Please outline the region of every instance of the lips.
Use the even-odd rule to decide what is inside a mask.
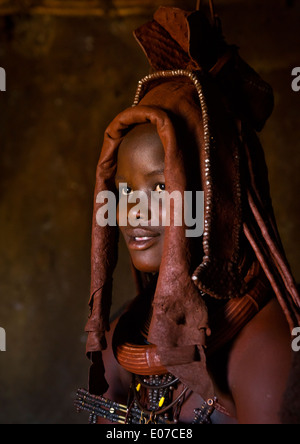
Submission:
[[[137,228],[135,229],[129,229],[125,230],[125,237],[127,241],[128,247],[132,250],[139,250],[137,251],[145,250],[153,246],[157,241],[160,236],[160,233],[147,229]]]

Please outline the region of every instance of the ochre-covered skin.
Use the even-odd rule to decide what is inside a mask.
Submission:
[[[255,132],[262,128],[273,106],[271,90],[210,27],[203,17],[168,8],[162,8],[156,13],[154,21],[138,30],[136,34],[154,69],[173,69],[146,79],[135,107],[125,110],[108,126],[97,171],[95,199],[99,192],[108,190],[116,193],[121,178],[135,191],[152,192],[161,184],[170,193],[176,191],[203,190],[205,194],[205,231],[202,239],[190,239],[185,236],[185,226],[176,227],[172,218],[169,227],[159,227],[147,235],[154,236],[144,248],[132,241],[133,233],[122,229],[132,260],[139,295],[150,301],[151,315],[147,339],[157,349],[151,359],[176,376],[194,392],[182,409],[182,421],[191,422],[193,409],[201,406],[201,400],[216,396],[219,402],[234,419],[241,423],[280,423],[279,412],[291,365],[291,329],[299,324],[300,299],[280,242],[273,213],[263,152]],[[118,363],[112,349],[115,324],[109,330],[112,278],[117,259],[118,227],[99,227],[95,219],[100,204],[95,204],[92,240],[92,260],[91,313],[86,329],[88,333],[87,353],[93,362],[90,380],[90,392],[104,394],[114,400],[125,402],[131,376]],[[224,344],[209,355],[213,340],[226,324],[233,333]],[[145,315],[142,304],[130,322],[139,334],[139,319]],[[195,36],[200,29],[203,46],[196,44]],[[236,309],[239,301],[252,301],[240,310]],[[188,70],[196,72],[198,82],[191,81]],[[214,417],[215,422],[226,421],[219,411]],[[156,279],[151,291],[147,290],[149,279]],[[240,80],[233,85],[230,81],[230,73]],[[120,322],[117,336],[121,338]],[[216,38],[204,40],[208,35]],[[124,328],[124,340],[128,329]]]

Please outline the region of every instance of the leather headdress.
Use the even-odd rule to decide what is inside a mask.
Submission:
[[[100,352],[106,348],[105,334],[109,327],[113,273],[117,262],[118,240],[118,227],[99,227],[95,218],[100,206],[95,200],[101,191],[112,191],[117,194],[114,181],[116,171],[118,147],[129,130],[135,125],[152,122],[156,127],[165,151],[165,171],[166,189],[171,193],[176,190],[183,192],[190,187],[205,191],[205,231],[197,251],[191,246],[191,242],[185,235],[185,227],[175,227],[171,218],[171,226],[166,228],[163,256],[153,304],[153,314],[148,340],[158,346],[158,352],[165,366],[181,365],[181,357],[192,363],[195,358],[195,348],[204,346],[209,324],[207,309],[201,295],[205,294],[218,299],[241,298],[248,290],[242,265],[245,253],[245,241],[257,258],[273,289],[292,328],[299,323],[300,300],[279,237],[272,209],[264,155],[255,132],[262,129],[273,108],[273,96],[271,88],[240,58],[236,47],[226,45],[216,20],[212,23],[200,12],[187,13],[179,9],[161,7],[156,13],[153,20],[137,30],[135,36],[148,57],[153,73],[140,82],[134,105],[117,116],[107,129],[97,171],[92,239],[92,276],[90,306],[91,314],[86,327],[88,334],[87,353],[93,363],[90,378],[90,392],[103,395],[107,388]]]

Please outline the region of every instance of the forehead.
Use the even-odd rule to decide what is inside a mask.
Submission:
[[[133,165],[139,164],[141,166],[151,168],[160,164],[160,167],[164,162],[165,155],[163,146],[155,126],[156,125],[148,124],[136,125],[124,138],[119,148],[118,157],[118,169],[124,165],[128,164]]]

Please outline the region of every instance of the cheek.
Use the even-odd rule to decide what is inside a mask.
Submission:
[[[119,219],[120,221],[119,216],[119,202],[117,205],[116,212],[116,216],[117,224],[119,227]]]
[[[122,227],[123,226],[128,224],[128,205],[126,205],[126,201],[124,199],[126,198],[122,198],[122,200],[121,205],[119,201],[116,208],[117,212],[116,217],[118,226],[120,227],[120,223],[122,223]]]
[[[168,207],[164,201],[159,199],[154,199],[151,203],[151,207],[149,211],[151,215],[151,217],[152,225],[160,227],[164,230],[164,227],[170,223],[168,223],[169,219],[169,211]]]

